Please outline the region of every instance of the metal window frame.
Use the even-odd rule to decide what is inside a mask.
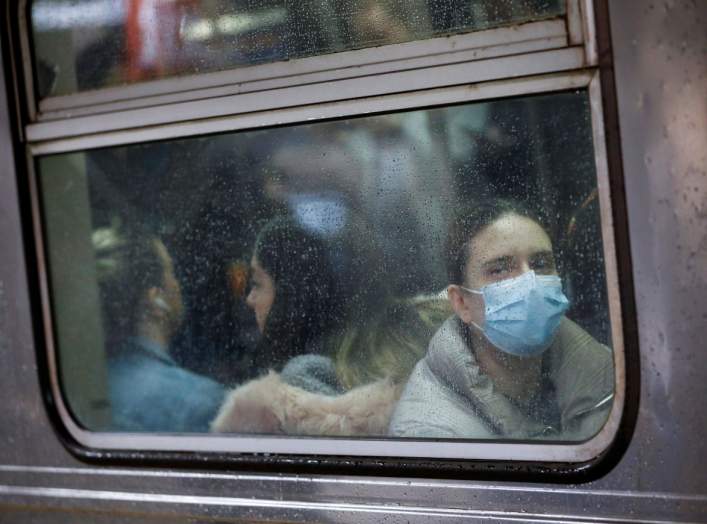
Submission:
[[[583,0],[568,0],[566,4],[567,27],[569,44],[572,45],[580,45],[584,43],[584,37],[582,15],[580,3]]]
[[[307,96],[307,88],[299,88],[287,98],[279,91],[271,94],[278,107],[249,111],[245,100],[235,105],[241,112],[226,116],[210,116],[217,108],[207,101],[189,103],[195,118],[172,123],[124,128],[119,123],[105,118],[91,117],[96,126],[101,125],[103,130],[88,134],[79,134],[73,121],[58,123],[49,130],[51,139],[29,143],[30,150],[33,155],[43,155],[158,140],[182,138],[195,135],[294,123],[311,117],[313,107],[315,118],[333,118],[345,116],[363,101],[370,105],[370,112],[411,108],[420,91],[428,91],[430,73],[426,71],[421,76],[418,86],[408,81],[410,77],[392,79],[391,85],[385,86],[377,80],[369,89],[374,95],[367,97],[353,98],[347,95],[358,91],[371,81],[355,80],[346,81],[347,85],[325,85],[326,92],[319,92],[317,98],[325,101],[315,104],[297,95]],[[551,88],[561,78],[567,79],[567,88],[574,85],[570,79],[577,79],[580,75],[555,71],[566,66],[568,72],[581,63],[580,51],[576,49],[570,53],[561,50],[561,56],[571,64],[554,62],[549,75],[541,63],[538,68],[541,76],[525,76],[458,85],[457,81],[473,76],[474,72],[463,66],[454,66],[454,85],[447,87],[438,87],[433,89],[440,100],[455,100],[459,93],[468,92],[469,100],[478,100],[506,96],[520,92],[535,93]],[[527,57],[511,59],[502,65],[504,70],[518,71],[519,61],[527,62]],[[28,126],[28,136],[36,138],[38,134],[36,127]],[[406,88],[421,87],[414,91],[400,91]],[[559,56],[554,54],[550,57],[543,55],[548,60]],[[157,108],[156,113],[163,112],[163,108]]]
[[[22,66],[18,75],[22,75],[25,94],[26,109],[29,120],[33,121],[37,118],[38,112],[35,82],[33,59],[31,49],[31,28],[27,14],[28,0],[18,0],[17,12],[19,32],[19,53]],[[8,7],[7,13],[9,16],[10,12]]]
[[[345,102],[297,106],[266,113],[208,120],[196,123],[176,123],[143,131],[149,134],[132,141],[121,135],[105,135],[102,142],[91,136],[64,139],[28,147],[31,200],[40,277],[40,285],[51,389],[58,414],[70,436],[81,446],[95,450],[161,452],[197,452],[241,455],[264,454],[339,457],[344,449],[347,456],[388,458],[501,461],[521,461],[527,463],[582,463],[596,459],[609,449],[617,434],[622,418],[626,388],[622,317],[609,185],[609,177],[604,138],[602,104],[598,70],[579,70],[572,72],[443,88],[422,90],[402,96],[394,93],[371,98],[350,99]],[[65,152],[138,141],[165,139],[168,135],[191,136],[227,130],[248,129],[280,123],[311,122],[339,116],[361,116],[398,110],[434,107],[486,99],[562,91],[579,88],[586,89],[591,109],[591,121],[595,152],[595,166],[600,198],[600,207],[615,366],[615,392],[610,416],[601,431],[587,442],[565,444],[542,442],[536,443],[509,441],[372,438],[332,438],[287,436],[130,434],[90,432],[80,427],[74,420],[64,399],[59,382],[50,293],[37,178],[33,161],[35,155],[61,151]],[[263,120],[267,114],[271,120]]]
[[[120,111],[108,114],[100,114],[31,124],[26,127],[27,139],[33,143],[118,131],[134,131],[155,126],[218,118],[226,116],[265,112],[286,108],[404,93],[449,86],[460,85],[581,69],[586,66],[584,51],[580,46],[447,65],[433,65],[405,71],[378,74],[373,77],[361,77],[316,83],[179,103]]]

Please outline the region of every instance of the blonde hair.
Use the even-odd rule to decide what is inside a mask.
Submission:
[[[429,341],[441,324],[452,313],[446,297],[440,295],[416,297],[412,299],[393,301],[385,307],[380,315],[371,315],[367,321],[350,327],[333,341],[335,366],[338,377],[344,387],[348,389],[383,379],[388,379],[398,384],[405,383],[417,362],[425,355]]]

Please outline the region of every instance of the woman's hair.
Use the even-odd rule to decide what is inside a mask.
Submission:
[[[520,202],[507,199],[493,198],[459,208],[450,224],[445,251],[448,279],[451,284],[463,284],[465,276],[467,264],[472,255],[469,249],[472,239],[485,228],[503,216],[513,214],[528,218],[536,222],[544,229],[543,222],[539,215]]]
[[[365,321],[352,325],[332,342],[334,358],[337,375],[344,388],[348,389],[382,379],[390,379],[397,384],[404,384],[415,365],[426,353],[429,341],[441,324],[452,312],[446,298],[434,297],[424,297],[402,300],[392,300],[381,297],[383,304],[376,309],[376,314],[369,313]]]
[[[404,298],[396,297],[391,288],[389,276],[390,268],[385,265],[382,251],[369,227],[361,217],[349,217],[345,234],[341,237],[341,246],[338,252],[343,260],[339,279],[344,288],[343,296],[346,304],[346,325],[327,339],[327,347],[333,358],[338,378],[345,390],[381,379],[391,379],[398,384],[404,384],[415,365],[425,354],[430,339],[439,326],[451,313],[447,300],[436,297],[424,297]]]
[[[364,221],[350,213],[344,230],[335,238],[323,239],[305,230],[290,218],[281,217],[271,220],[258,235],[254,254],[261,267],[274,280],[275,296],[256,352],[263,363],[278,370],[292,357],[306,352],[321,351],[332,357],[342,386],[347,389],[384,378],[403,384],[414,366],[425,354],[429,340],[444,319],[451,314],[446,300],[426,297],[402,300],[393,297],[388,285],[380,251]]]
[[[137,331],[137,324],[142,311],[141,305],[147,291],[152,287],[158,287],[163,284],[164,268],[156,247],[157,238],[139,230],[125,228],[116,223],[109,227],[96,229],[92,234],[97,278],[102,309],[104,335],[109,349],[126,337],[135,335]]]
[[[276,217],[268,222],[259,233],[255,245],[254,255],[260,265],[273,281],[275,292],[274,301],[266,319],[264,329],[256,350],[259,359],[269,367],[279,369],[291,358],[300,354],[319,351],[325,335],[342,322],[342,306],[338,300],[335,277],[329,252],[324,241],[313,234],[306,231],[289,217]]]

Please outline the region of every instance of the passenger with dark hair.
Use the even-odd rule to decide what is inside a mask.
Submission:
[[[104,333],[108,356],[109,395],[113,420],[112,429],[122,431],[201,432],[208,430],[210,420],[214,417],[224,397],[224,387],[209,379],[180,368],[169,355],[169,344],[184,318],[180,286],[174,274],[173,262],[165,246],[158,238],[136,230],[128,230],[115,226],[98,229],[92,235],[101,303]]]
[[[289,218],[277,218],[266,225],[257,240],[251,265],[252,288],[247,300],[254,312],[261,333],[260,352],[270,364],[271,372],[232,391],[212,427],[213,431],[322,435],[381,435],[386,433],[391,413],[412,367],[422,356],[427,343],[439,324],[430,327],[438,315],[435,300],[413,302],[394,299],[386,290],[383,273],[376,264],[370,239],[350,230],[358,228],[349,221],[348,232],[337,239],[325,239]]]
[[[340,299],[329,249],[322,238],[306,230],[291,218],[282,216],[269,221],[258,235],[251,263],[251,289],[246,302],[253,309],[261,336],[256,349],[256,356],[263,371],[269,369],[281,371],[296,384],[317,392],[333,393],[339,390],[330,360],[322,356],[326,337],[343,324],[343,305]]]
[[[446,295],[456,315],[449,318],[431,340],[427,355],[418,363],[407,384],[391,421],[390,434],[394,436],[440,438],[490,438],[584,440],[597,433],[607,418],[613,394],[613,370],[611,350],[597,342],[582,329],[564,316],[568,303],[557,274],[551,241],[538,216],[517,202],[496,199],[462,210],[451,224],[446,251],[449,284]]]

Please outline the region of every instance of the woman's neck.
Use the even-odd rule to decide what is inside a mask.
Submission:
[[[156,323],[148,320],[143,320],[138,326],[138,336],[139,336],[153,343],[162,348],[165,354],[169,341],[164,329]]]
[[[540,356],[523,358],[506,353],[498,349],[474,329],[470,327],[469,340],[473,348],[476,359],[481,369],[493,382],[496,389],[503,394],[517,402],[524,404],[534,396],[541,387],[541,370],[542,360]]]

